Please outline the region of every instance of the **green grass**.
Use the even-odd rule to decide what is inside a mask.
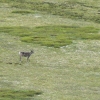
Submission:
[[[6,34],[0,34],[0,40],[2,41],[0,45],[0,54],[1,52],[0,68],[1,73],[0,74],[0,86],[4,89],[10,89],[13,93],[12,89],[15,90],[23,91],[27,90],[30,91],[34,91],[38,92],[37,90],[41,91],[44,93],[40,95],[33,96],[35,100],[42,100],[50,98],[50,99],[55,100],[67,99],[70,100],[70,99],[75,100],[73,99],[81,100],[85,100],[89,99],[93,100],[95,99],[99,100],[100,96],[100,91],[99,87],[100,81],[100,77],[99,79],[100,73],[99,60],[100,56],[99,53],[100,41],[96,40],[89,41],[89,40],[82,41],[82,40],[75,41],[73,44],[58,49],[45,47],[37,45],[35,45],[31,43],[21,43],[17,36],[13,36]],[[30,62],[26,62],[26,58],[22,58],[22,62],[20,65],[18,53],[21,50],[28,51],[32,48],[35,52],[30,58]],[[8,98],[7,94],[4,95],[6,95],[5,100],[12,100]],[[20,98],[16,98],[16,100],[21,100]],[[23,100],[25,100],[24,97]]]
[[[87,0],[87,4],[84,0],[83,2],[78,0],[77,1],[71,0],[59,2],[60,1],[56,2],[48,2],[44,1],[44,0],[40,2],[41,1],[28,0],[30,1],[20,0],[22,1],[18,0],[15,0],[14,2],[11,0],[10,1],[8,0],[9,2],[13,2],[12,5],[12,7],[18,8],[25,9],[35,10],[48,13],[55,15],[59,15],[59,16],[73,19],[77,20],[81,20],[92,21],[98,23],[100,23],[99,13],[98,15],[98,13],[100,8],[98,4],[100,3],[99,0],[95,1],[88,2]],[[90,16],[91,14],[91,18]]]
[[[12,99],[16,100],[25,99],[30,100],[30,98],[34,97],[35,95],[39,95],[43,92],[38,91],[34,91],[30,90],[31,91],[22,90],[24,91],[18,90],[13,90],[7,89],[3,89],[1,90],[0,88],[0,99],[5,100],[14,100]]]
[[[0,0],[0,59],[0,91],[0,100],[59,100],[99,100],[100,98],[100,39],[100,26],[99,22],[100,21],[96,22],[98,14],[97,13],[99,10],[99,6],[100,0],[95,0],[97,1],[91,0],[72,0],[64,2],[66,0],[46,0],[46,2],[43,0]],[[34,54],[30,57],[30,62],[25,62],[28,60],[23,57],[21,63],[19,60],[19,51],[29,51],[32,49],[34,50]],[[84,13],[85,18],[82,17]],[[37,4],[34,6],[32,5]],[[29,11],[29,13],[26,12]]]
[[[12,13],[23,14],[29,14],[34,13],[30,11],[20,10],[18,11],[12,11]]]
[[[92,27],[83,27],[67,26],[42,26],[40,27],[31,28],[25,27],[0,27],[0,32],[9,33],[11,35],[17,36],[21,37],[21,41],[24,42],[33,43],[42,45],[50,47],[60,47],[65,46],[69,44],[73,43],[73,40],[79,40],[86,39],[95,40],[99,40],[100,38],[100,34],[98,34],[99,30],[98,28]]]

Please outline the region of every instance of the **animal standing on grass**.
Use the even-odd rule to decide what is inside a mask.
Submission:
[[[27,57],[27,61],[29,61],[29,57],[30,57],[32,53],[34,53],[32,49],[30,52],[19,52],[20,58],[20,62],[22,57]]]

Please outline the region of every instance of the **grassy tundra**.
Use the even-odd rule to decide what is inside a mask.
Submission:
[[[100,0],[49,0],[0,0],[0,100],[99,100],[100,98],[100,60],[99,62],[100,56]],[[19,54],[18,56],[19,51],[29,51],[34,49],[34,54],[30,58],[30,62],[26,62],[26,58],[23,58],[21,64],[19,60]]]

